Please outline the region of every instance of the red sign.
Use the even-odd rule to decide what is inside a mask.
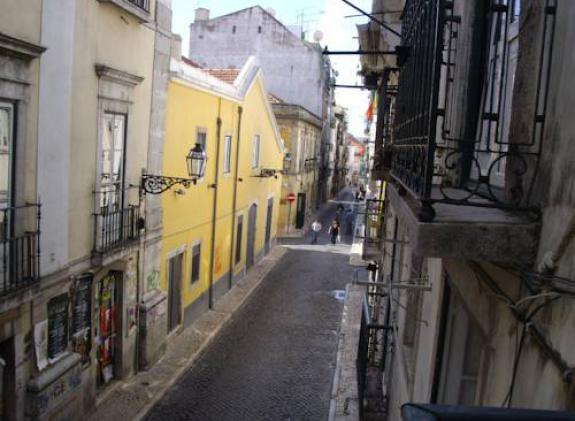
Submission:
[[[296,197],[297,196],[293,193],[289,193],[287,197],[287,199],[290,203],[291,202],[295,201]]]

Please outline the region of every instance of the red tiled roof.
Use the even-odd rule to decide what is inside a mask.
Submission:
[[[233,84],[240,72],[240,69],[202,69],[207,73],[229,84]]]

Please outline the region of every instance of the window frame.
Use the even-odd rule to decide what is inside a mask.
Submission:
[[[222,166],[222,170],[223,174],[230,174],[231,172],[231,168],[232,142],[232,138],[231,134],[226,134],[224,137],[224,150]]]
[[[16,136],[15,129],[16,105],[12,102],[0,100],[0,109],[4,109],[8,111],[7,130],[8,138],[7,153],[2,152],[3,147],[0,143],[0,155],[7,155],[7,168],[6,173],[7,181],[5,202],[0,195],[0,208],[10,207],[14,199],[14,190],[13,188],[14,184],[15,162]],[[2,206],[4,202],[6,206]]]
[[[190,250],[190,266],[189,285],[192,286],[197,285],[201,279],[201,260],[202,244],[201,240],[197,240],[191,245]],[[199,251],[197,254],[198,258],[197,259],[197,264],[194,264],[194,259],[196,255],[195,250],[198,249]],[[195,275],[197,269],[197,278]]]
[[[122,145],[122,154],[120,163],[121,167],[119,175],[120,180],[118,184],[111,181],[107,183],[102,183],[105,162],[104,155],[104,131],[107,127],[103,127],[102,137],[100,140],[99,153],[100,153],[98,165],[98,188],[99,194],[98,209],[100,213],[110,212],[111,211],[124,209],[124,197],[126,174],[126,163],[128,132],[128,114],[120,112],[105,110],[102,114],[100,123],[104,126],[106,122],[106,118],[112,117],[112,121],[116,124],[116,119],[120,116],[123,120]],[[116,152],[115,126],[112,136],[109,161],[110,165],[111,174],[114,174],[114,164]],[[113,194],[118,195],[115,201],[108,200],[105,206],[103,205],[107,197]],[[116,191],[106,190],[106,188],[113,187],[114,185],[118,186]],[[111,209],[115,205],[117,209]]]
[[[236,232],[235,255],[234,261],[236,265],[240,264],[242,258],[243,240],[243,215],[238,215],[237,219]]]
[[[259,168],[260,164],[260,157],[261,139],[259,134],[255,134],[253,138],[252,143],[252,169],[256,169]]]
[[[195,138],[194,145],[200,143],[200,144],[203,148],[204,152],[208,153],[207,152],[208,136],[208,132],[206,128],[204,127],[196,127],[196,134]],[[204,136],[203,143],[199,142],[199,138],[200,134]]]

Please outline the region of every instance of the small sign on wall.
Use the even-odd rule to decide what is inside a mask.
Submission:
[[[42,371],[43,369],[47,367],[48,363],[47,349],[48,349],[48,320],[44,320],[34,325],[34,345],[38,370]]]

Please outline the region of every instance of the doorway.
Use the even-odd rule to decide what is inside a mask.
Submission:
[[[249,210],[248,223],[247,243],[246,262],[246,269],[248,269],[254,265],[255,261],[255,242],[256,234],[257,212],[257,204],[252,204]]]
[[[98,308],[98,315],[99,321],[96,327],[98,371],[98,385],[102,386],[108,383],[117,376],[117,369],[116,352],[119,348],[119,341],[121,337],[121,304],[119,299],[120,295],[119,292],[122,285],[122,281],[123,273],[118,271],[110,271],[98,282],[96,300]]]
[[[270,250],[271,246],[271,229],[272,225],[273,207],[273,198],[269,198],[268,201],[266,221],[265,242],[265,251],[266,255]]]
[[[183,253],[180,253],[168,259],[168,332],[172,331],[181,324],[181,290],[183,263]]]
[[[2,388],[0,391],[0,420],[16,419],[16,408],[15,404],[16,400],[15,379],[15,369],[14,340],[12,337],[0,343],[0,373],[2,384]]]
[[[302,229],[305,223],[306,205],[306,193],[302,193],[300,192],[297,196],[297,202],[296,225],[296,229]]]

